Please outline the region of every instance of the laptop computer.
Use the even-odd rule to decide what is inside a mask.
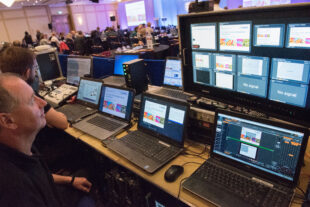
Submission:
[[[123,63],[139,58],[139,55],[115,55],[114,71],[114,75],[108,77],[103,79],[104,83],[107,84],[122,87],[126,85],[123,68]]]
[[[150,93],[167,97],[183,101],[187,101],[187,100],[190,95],[185,94],[182,90],[183,90],[182,74],[181,65],[181,59],[176,57],[167,57],[166,62],[164,75],[163,86],[158,89],[154,89],[149,91],[149,93]]]
[[[138,130],[130,132],[125,136],[120,139],[116,139],[106,144],[106,147],[121,155],[147,172],[153,173],[178,155],[183,150],[185,131],[186,130],[187,118],[189,107],[187,103],[145,93],[142,95],[140,112],[138,124]]]
[[[133,89],[122,88],[114,86],[103,84],[101,94],[98,113],[96,113],[76,123],[72,126],[91,135],[101,140],[103,140],[109,137],[113,136],[122,131],[127,127],[130,126],[131,117],[134,95],[135,97]]]
[[[289,206],[294,195],[294,189],[297,185],[308,137],[308,132],[305,128],[263,119],[254,118],[247,115],[243,115],[231,112],[219,111],[216,116],[215,121],[215,135],[213,143],[211,145],[210,158],[191,175],[183,184],[183,188],[205,199],[218,206],[238,206],[242,207],[249,206]]]
[[[83,118],[97,112],[100,97],[102,84],[101,80],[90,79],[81,77],[83,78],[80,78],[80,82],[77,94],[76,102],[73,104],[67,104],[61,107],[56,109],[58,111],[63,113],[67,116],[67,120],[71,123],[74,123],[79,121]]]

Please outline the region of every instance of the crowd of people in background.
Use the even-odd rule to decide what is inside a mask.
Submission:
[[[138,44],[143,45],[145,42],[145,36],[150,35],[155,36],[163,33],[165,34],[170,33],[173,35],[177,35],[177,31],[175,26],[163,27],[159,28],[159,27],[153,28],[150,22],[146,24],[141,24],[135,28],[131,31],[127,29],[123,30],[118,24],[116,30],[113,25],[112,27],[107,27],[102,32],[99,27],[98,27],[89,34],[85,34],[81,31],[72,31],[65,35],[65,34],[61,32],[58,35],[55,31],[48,35],[43,33],[38,30],[36,32],[35,38],[33,38],[26,30],[22,41],[18,40],[13,41],[13,46],[28,47],[34,47],[42,45],[50,45],[57,48],[60,53],[68,54],[72,54],[72,53],[81,55],[88,54],[105,51],[106,50],[115,49],[120,46]]]

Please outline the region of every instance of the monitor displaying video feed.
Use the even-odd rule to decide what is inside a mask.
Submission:
[[[269,58],[267,57],[252,56],[238,55],[237,60],[239,61],[237,62],[238,68],[238,74],[247,75],[262,76],[267,77],[269,73]]]
[[[220,88],[232,90],[235,90],[234,83],[235,82],[234,79],[234,75],[232,74],[217,72],[215,72],[215,86]]]
[[[271,79],[289,81],[302,83],[307,84],[309,84],[309,79],[310,61],[299,60],[287,59],[278,58],[274,58],[272,59],[271,70]]]
[[[219,23],[219,40],[220,38],[219,49],[221,51],[233,51],[244,52],[249,53],[251,50],[251,27],[252,23],[249,21],[243,21],[239,22],[225,22]]]
[[[264,25],[254,25],[253,40],[253,46],[262,47],[283,47],[284,39],[285,24],[266,24]]]
[[[216,23],[208,23],[206,24],[192,24],[191,27],[191,33],[192,49],[203,50],[216,50],[217,48],[217,38],[216,27]]]
[[[231,72],[235,73],[236,69],[236,55],[228,54],[214,54],[214,70],[219,71]]]
[[[287,32],[286,47],[289,48],[303,48],[310,49],[310,23],[305,23],[303,24],[288,24],[287,27]]]
[[[214,74],[213,70],[214,66],[214,58],[212,53],[204,52],[194,52],[196,51],[192,52],[193,61],[193,65],[194,75],[193,73],[194,82],[199,84],[208,85],[213,85],[214,83]]]
[[[92,58],[90,57],[85,56],[81,57],[77,56],[78,57],[73,56],[71,57],[69,56],[67,60],[67,83],[75,85],[79,85],[80,77],[84,77],[84,75],[91,75],[92,62]]]

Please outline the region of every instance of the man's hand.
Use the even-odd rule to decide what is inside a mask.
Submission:
[[[84,192],[88,192],[87,193],[90,191],[92,184],[93,183],[91,183],[84,177],[75,177],[75,179],[73,183],[72,184],[73,187]]]

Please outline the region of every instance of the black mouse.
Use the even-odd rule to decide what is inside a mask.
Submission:
[[[169,167],[166,171],[164,177],[167,182],[173,182],[184,172],[184,168],[181,166],[177,165],[173,165]]]

